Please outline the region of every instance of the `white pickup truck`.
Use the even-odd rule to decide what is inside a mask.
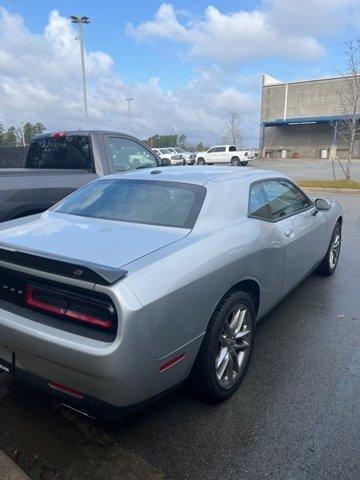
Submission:
[[[249,161],[255,160],[256,154],[254,150],[237,150],[234,145],[221,145],[212,147],[206,152],[202,152],[198,154],[197,159],[197,165],[216,164],[230,164],[233,166],[243,166],[247,165]]]

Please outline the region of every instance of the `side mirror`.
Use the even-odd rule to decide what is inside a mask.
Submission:
[[[326,199],[320,198],[316,198],[314,203],[317,210],[322,211],[326,211],[330,210],[331,206],[331,205]]]
[[[161,160],[161,165],[164,166],[171,166],[171,161],[169,159],[165,158]]]

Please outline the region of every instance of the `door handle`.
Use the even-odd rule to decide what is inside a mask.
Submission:
[[[294,237],[294,231],[290,229],[288,229],[284,231],[285,236],[291,239],[292,238]]]

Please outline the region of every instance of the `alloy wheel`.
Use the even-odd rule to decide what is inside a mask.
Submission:
[[[246,361],[250,353],[251,339],[252,334],[251,325],[251,317],[250,313],[245,305],[237,305],[228,316],[219,337],[219,343],[217,355],[215,361],[216,377],[219,385],[226,389],[231,388],[236,382],[246,365]]]
[[[339,258],[340,250],[341,238],[341,234],[339,230],[337,230],[335,234],[335,236],[331,244],[331,245],[329,253],[329,263],[331,270],[335,269],[336,266]]]

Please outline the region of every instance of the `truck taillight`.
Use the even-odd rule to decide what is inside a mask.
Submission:
[[[51,138],[58,139],[58,138],[62,138],[66,136],[66,132],[64,131],[59,131],[61,132],[56,132],[52,133]]]
[[[64,290],[54,289],[43,286],[31,285],[27,285],[25,289],[24,301],[26,305],[34,309],[73,321],[74,321],[105,330],[110,330],[116,327],[116,315],[115,310],[111,302],[107,302],[96,300]]]

